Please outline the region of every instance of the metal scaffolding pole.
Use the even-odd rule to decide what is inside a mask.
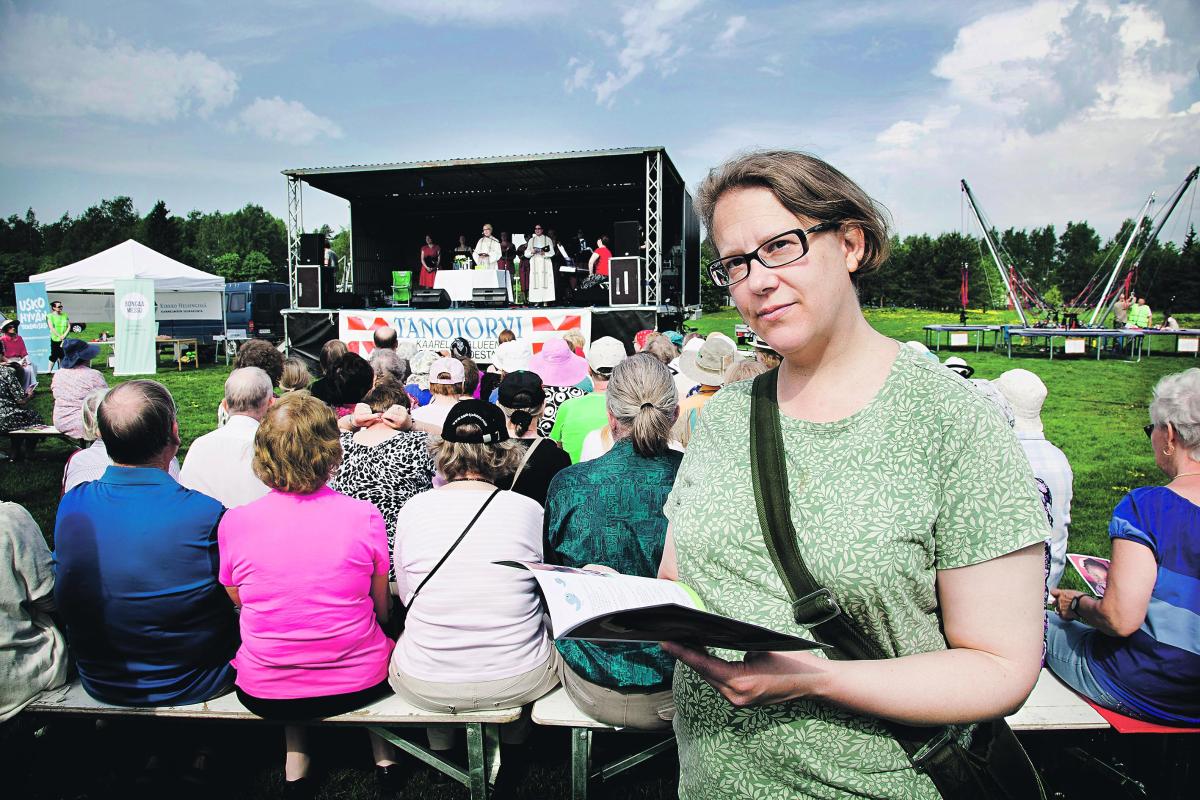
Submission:
[[[295,309],[298,305],[298,290],[297,271],[300,255],[300,236],[303,232],[302,189],[302,183],[298,176],[287,176],[287,231],[288,241],[287,258],[290,306]]]
[[[657,306],[659,302],[659,279],[662,255],[661,240],[662,184],[662,153],[660,149],[646,155],[645,214],[645,266],[646,304]]]

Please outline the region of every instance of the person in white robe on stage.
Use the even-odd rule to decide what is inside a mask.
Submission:
[[[482,236],[478,241],[474,249],[473,254],[476,270],[494,270],[499,269],[498,263],[503,255],[499,240],[492,235],[493,229],[490,224],[484,224],[482,231]]]
[[[543,231],[542,226],[536,225],[525,249],[525,254],[530,260],[530,284],[528,288],[528,303],[533,304],[547,304],[555,301],[555,287],[553,261],[553,242]]]

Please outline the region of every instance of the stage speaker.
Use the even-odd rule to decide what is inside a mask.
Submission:
[[[451,299],[448,293],[443,289],[417,289],[412,292],[409,306],[413,308],[436,309],[448,309],[451,303]]]
[[[334,300],[335,289],[334,272],[331,268],[326,268],[318,264],[302,264],[297,266],[296,270],[298,294],[297,303],[297,308],[330,308]]]
[[[476,287],[472,289],[472,305],[477,308],[500,308],[505,307],[508,303],[508,296],[507,289],[502,287]]]
[[[614,223],[614,231],[612,252],[613,256],[635,256],[640,255],[640,227],[638,221],[619,221]]]
[[[642,304],[643,260],[639,257],[614,257],[610,259],[609,292],[609,306],[633,306]]]
[[[365,297],[351,292],[334,292],[331,308],[342,309],[365,309],[367,305]]]
[[[325,235],[320,233],[305,233],[300,235],[300,255],[299,264],[305,264],[318,265],[322,263],[325,249]]]

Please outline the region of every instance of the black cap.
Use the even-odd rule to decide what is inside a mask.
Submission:
[[[451,341],[450,352],[453,357],[461,360],[468,358],[472,358],[472,349],[470,343],[465,338],[457,337]]]
[[[506,373],[498,388],[498,400],[500,404],[511,409],[533,409],[539,407],[543,402],[545,398],[542,379],[537,373],[525,370]]]
[[[509,439],[506,420],[502,411],[496,406],[480,400],[469,399],[458,402],[450,411],[445,420],[442,431],[442,439],[449,442],[484,444],[495,444]],[[480,428],[480,432],[469,435],[459,435],[456,429],[463,424],[471,424]]]

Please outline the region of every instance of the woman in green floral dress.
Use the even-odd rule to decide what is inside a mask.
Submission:
[[[794,527],[804,559],[817,582],[829,588],[850,618],[893,657],[876,661],[834,661],[813,653],[739,653],[666,645],[681,662],[674,681],[683,798],[937,798],[933,782],[917,772],[879,719],[920,726],[966,723],[1008,715],[1022,704],[1037,678],[1042,650],[1043,542],[1050,535],[1031,472],[1015,438],[985,399],[947,369],[916,355],[870,328],[859,306],[854,282],[886,261],[888,237],[884,213],[857,185],[821,160],[790,151],[745,155],[712,172],[701,187],[698,204],[720,260],[708,267],[716,283],[728,286],[742,316],[783,358],[778,377],[778,397]],[[751,381],[731,385],[712,398],[688,448],[666,508],[671,527],[659,576],[689,583],[713,611],[803,636],[807,631],[793,622],[787,591],[768,554],[755,510],[749,447]]]

